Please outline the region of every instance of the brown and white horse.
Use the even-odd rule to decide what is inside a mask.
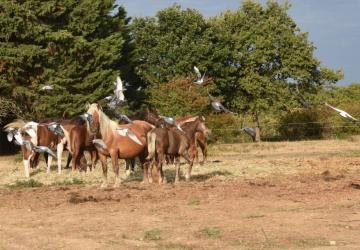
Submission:
[[[132,159],[138,156],[143,167],[144,174],[143,181],[148,181],[148,165],[146,160],[147,152],[146,135],[154,126],[147,122],[143,121],[134,121],[130,124],[119,125],[117,122],[111,120],[102,110],[100,104],[91,104],[87,112],[92,115],[94,125],[98,130],[101,138],[106,146],[106,150],[97,147],[100,161],[101,161],[103,170],[103,181],[101,187],[107,187],[107,166],[106,157],[110,155],[113,168],[116,177],[114,187],[118,187],[120,185],[121,181],[119,173],[119,164],[118,159]],[[138,144],[127,136],[122,136],[117,132],[116,128],[129,128],[136,136],[140,141],[142,145]]]

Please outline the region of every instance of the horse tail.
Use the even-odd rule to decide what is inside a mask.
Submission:
[[[156,145],[156,133],[155,133],[151,131],[147,133],[147,137],[148,151],[148,155],[146,159],[149,160],[153,159],[155,155]]]

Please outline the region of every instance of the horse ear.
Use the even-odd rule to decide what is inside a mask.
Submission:
[[[89,109],[90,107],[90,103],[88,102],[86,102],[86,109]]]
[[[100,103],[97,103],[97,108],[102,111],[102,105],[101,107]]]
[[[205,121],[205,117],[204,116],[200,116],[203,121]]]

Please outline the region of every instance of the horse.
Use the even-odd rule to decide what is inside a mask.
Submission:
[[[173,156],[175,157],[176,172],[175,183],[179,183],[180,171],[180,155],[187,161],[189,165],[186,177],[186,181],[190,180],[193,162],[196,154],[189,154],[189,148],[191,145],[191,141],[197,131],[206,134],[210,132],[208,128],[206,128],[203,117],[196,117],[191,121],[189,121],[183,124],[182,131],[175,127],[154,128],[147,134],[148,144],[148,155],[147,159],[151,162],[149,172],[151,174],[153,165],[156,165],[159,176],[159,184],[166,182],[166,178],[164,176],[162,168],[166,155]],[[150,176],[150,181],[153,179]]]
[[[93,127],[87,120],[82,123],[77,124],[70,129],[69,134],[69,138],[68,147],[72,160],[72,171],[75,171],[77,169],[86,171],[87,167],[86,160],[84,156],[84,151],[88,151],[91,156],[92,163],[90,167],[90,171],[95,168],[96,164],[98,158],[97,151],[92,141],[95,137],[97,132]]]
[[[202,166],[207,160],[207,148],[206,137],[204,133],[200,132],[196,132],[194,137],[193,137],[191,141],[191,145],[189,150],[193,151],[195,154],[195,158],[196,162],[200,162],[199,161],[198,151],[196,146],[197,144],[200,148],[202,152],[203,158],[201,162],[200,163]],[[184,117],[183,117],[176,119],[176,123],[180,125],[181,128],[183,124],[189,121],[192,121],[195,116],[186,116]],[[204,116],[203,119],[205,120]]]
[[[6,125],[5,128],[14,128],[19,129],[24,139],[30,141],[33,145],[38,146],[45,146],[51,148],[61,143],[62,138],[49,130],[45,124],[30,122],[27,123],[22,120],[17,120],[13,122]],[[30,177],[30,171],[29,167],[35,168],[38,163],[39,153],[34,152],[34,150],[30,149],[24,145],[22,145],[21,148],[23,156],[23,162],[25,171],[25,175],[27,178]],[[47,162],[47,173],[51,172],[50,171],[50,167],[52,160],[52,158],[49,154]],[[58,157],[58,163],[62,155],[59,156],[59,151],[57,155]],[[26,128],[31,126],[32,133]],[[61,170],[61,162],[60,164],[60,172]]]
[[[94,104],[89,105],[87,113],[92,115],[95,128],[99,130],[99,135],[103,141],[106,147],[106,149],[97,148],[103,171],[103,181],[101,185],[102,188],[107,187],[107,166],[106,157],[110,155],[113,168],[116,178],[115,179],[114,187],[119,187],[121,180],[119,174],[119,166],[118,159],[133,159],[138,156],[143,167],[143,182],[148,181],[148,163],[146,160],[147,153],[146,140],[146,133],[155,127],[146,121],[140,121],[136,120],[129,124],[120,125],[116,122],[111,120],[102,110],[100,104]],[[141,145],[137,143],[128,136],[124,136],[117,132],[117,129],[128,129],[132,131],[141,143]]]

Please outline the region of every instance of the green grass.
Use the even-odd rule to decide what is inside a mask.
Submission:
[[[66,179],[57,181],[53,184],[58,185],[76,185],[85,184],[85,181],[81,179],[74,177],[71,179]]]
[[[200,205],[200,199],[197,197],[190,197],[188,201],[188,205],[196,205],[194,206],[199,205]]]
[[[154,229],[150,229],[152,230],[145,231],[143,239],[147,241],[153,241],[160,240],[161,238],[161,230],[160,230],[156,228]]]
[[[200,231],[202,235],[209,237],[219,238],[222,237],[223,233],[223,230],[217,227],[209,228],[211,227],[204,227],[206,228],[202,228]]]
[[[11,184],[5,185],[9,188],[14,188],[12,189],[19,188],[31,188],[44,186],[42,185],[44,184],[36,180],[32,179],[28,180],[20,181],[19,180],[14,183],[15,184]]]

